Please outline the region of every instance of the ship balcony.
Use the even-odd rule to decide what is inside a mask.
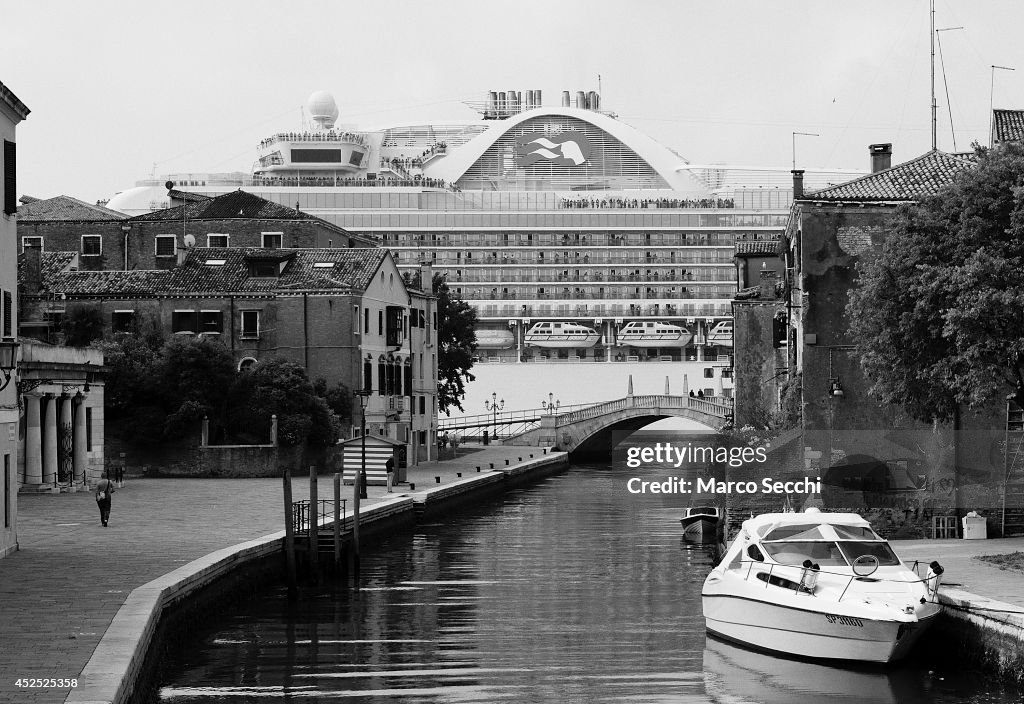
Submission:
[[[508,304],[486,304],[474,306],[481,320],[501,320],[555,317],[567,317],[597,319],[617,318],[688,319],[709,317],[726,319],[731,317],[731,308],[730,304],[706,301],[698,304],[634,303],[630,304],[616,303],[570,303],[566,304],[537,302]]]

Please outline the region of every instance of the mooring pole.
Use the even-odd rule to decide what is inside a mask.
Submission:
[[[341,514],[340,510],[341,500],[341,474],[336,472],[333,476],[334,504],[334,520],[333,527],[334,549],[334,565],[335,571],[339,569],[341,562]]]
[[[288,598],[293,601],[296,596],[296,570],[294,530],[293,523],[293,512],[291,478],[289,467],[285,466],[283,470],[283,492],[285,523],[285,551],[288,592]]]
[[[312,464],[309,468],[309,492],[310,496],[309,525],[309,566],[315,583],[319,583],[318,556],[318,538],[319,506],[317,486],[317,467]]]

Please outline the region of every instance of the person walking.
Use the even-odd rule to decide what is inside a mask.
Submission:
[[[97,483],[95,490],[95,498],[100,511],[101,521],[101,525],[106,527],[108,524],[111,506],[111,496],[115,491],[114,483],[110,479],[104,478]]]

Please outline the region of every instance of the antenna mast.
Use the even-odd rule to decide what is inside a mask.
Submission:
[[[931,84],[931,151],[937,150],[937,105],[935,93],[935,1],[930,0],[930,62]]]

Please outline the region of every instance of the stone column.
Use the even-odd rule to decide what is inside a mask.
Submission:
[[[57,418],[56,413],[57,397],[53,394],[46,394],[46,406],[42,423],[43,473],[42,484],[55,484],[57,477]]]
[[[40,395],[24,395],[26,406],[26,428],[24,476],[23,480],[26,485],[38,485],[42,483],[42,445],[40,421]]]
[[[75,396],[73,436],[73,474],[75,483],[85,482],[87,469],[87,454],[86,435],[87,431],[86,420],[86,408],[87,396],[80,393]]]

